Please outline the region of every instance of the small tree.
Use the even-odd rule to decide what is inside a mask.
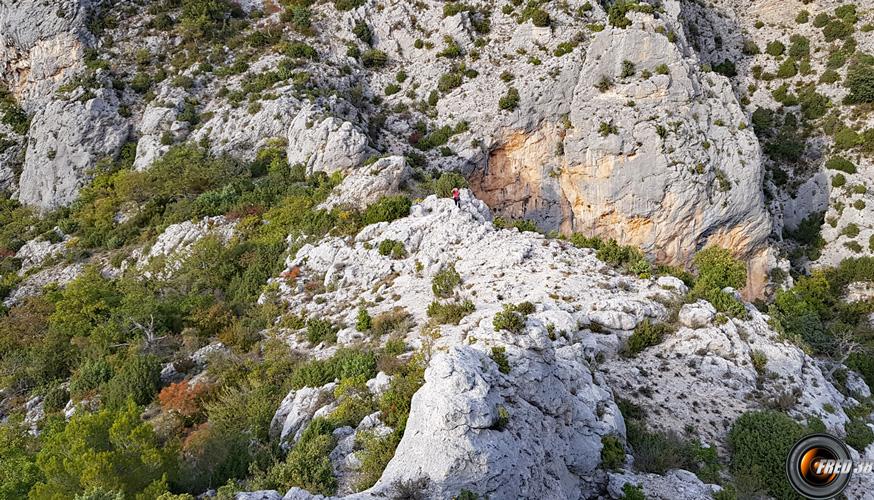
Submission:
[[[364,332],[370,329],[372,320],[370,315],[366,308],[362,306],[358,310],[356,322],[356,330],[359,332]]]

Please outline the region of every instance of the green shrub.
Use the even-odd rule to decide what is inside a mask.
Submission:
[[[831,18],[828,14],[823,12],[817,15],[814,19],[813,25],[818,28],[822,28],[828,23]]]
[[[620,469],[625,464],[625,452],[623,444],[617,436],[611,435],[601,437],[602,450],[601,448],[601,459],[602,467],[606,469],[615,471]]]
[[[842,156],[835,156],[827,160],[825,164],[826,168],[833,170],[836,170],[850,174],[855,174],[857,170],[856,165]]]
[[[837,7],[834,12],[835,16],[839,18],[845,22],[850,24],[854,24],[858,21],[857,12],[857,8],[855,4],[850,3]]]
[[[69,400],[69,393],[66,389],[59,385],[55,385],[44,394],[43,401],[43,405],[45,413],[51,413],[59,411],[63,409]]]
[[[336,444],[331,432],[334,427],[323,419],[315,418],[307,427],[299,441],[290,450],[284,462],[275,465],[268,473],[268,485],[283,490],[299,487],[316,494],[331,495],[336,491],[337,482],[334,476],[329,454]]]
[[[388,58],[386,53],[380,50],[374,49],[370,49],[363,52],[361,56],[361,61],[364,66],[368,68],[380,68],[386,65]]]
[[[618,135],[619,131],[618,127],[611,122],[601,122],[599,126],[599,135],[602,137],[606,137],[610,135]]]
[[[753,350],[751,353],[751,361],[753,366],[757,373],[761,375],[765,373],[765,369],[768,359],[766,353],[762,351],[758,350]]]
[[[867,446],[874,442],[874,431],[872,431],[865,421],[856,419],[857,420],[852,420],[845,425],[845,429],[847,436],[845,440],[846,444],[863,453]]]
[[[508,360],[506,356],[506,351],[505,347],[501,346],[495,346],[491,348],[491,352],[490,356],[492,360],[496,363],[500,372],[505,374],[509,374],[511,370]]]
[[[443,172],[435,183],[435,192],[438,197],[449,197],[454,188],[459,188],[459,189],[468,187],[468,184],[466,180],[460,173],[454,172]]]
[[[862,142],[862,137],[854,130],[848,127],[841,127],[834,135],[835,147],[840,150],[850,149],[860,145]]]
[[[415,356],[393,378],[387,391],[380,396],[379,407],[381,414],[381,420],[387,425],[394,428],[402,437],[410,410],[411,398],[424,382],[424,365],[421,357]]]
[[[387,239],[380,242],[378,249],[379,253],[384,256],[391,256],[392,259],[400,259],[406,256],[406,252],[404,244],[399,241]]]
[[[118,411],[102,410],[96,413],[77,412],[68,423],[43,436],[41,449],[35,459],[42,477],[29,492],[32,498],[71,498],[99,488],[112,488],[126,498],[131,498],[147,489],[161,488],[163,476],[176,473],[170,451],[162,448],[151,426],[140,419],[140,411],[134,404],[122,406]]]
[[[630,11],[636,4],[636,2],[631,0],[617,0],[611,4],[608,10],[608,20],[611,25],[615,27],[625,29],[633,23],[626,17],[626,13]]]
[[[401,195],[394,195],[390,196],[384,196],[375,203],[367,207],[362,216],[362,224],[369,225],[381,222],[390,222],[409,215],[409,211],[412,205],[411,201],[407,196]]]
[[[661,343],[665,335],[673,333],[671,327],[663,323],[652,323],[648,317],[635,328],[633,334],[628,338],[627,349],[633,355],[642,351],[646,348]]]
[[[538,229],[534,221],[525,219],[509,220],[502,217],[496,217],[493,221],[493,226],[497,229],[506,229],[515,228],[521,232],[538,232]]]
[[[571,53],[579,44],[577,41],[573,40],[559,43],[553,51],[553,55],[556,57],[560,57],[567,54]],[[529,60],[529,62],[535,65],[538,65],[542,63],[538,58],[532,56]]]
[[[859,234],[860,230],[857,224],[853,223],[848,223],[841,232],[842,235],[845,235],[851,238],[855,238]]]
[[[362,21],[357,21],[354,26],[352,31],[354,35],[358,38],[363,42],[369,45],[372,43],[372,32],[370,28],[366,22]]]
[[[429,306],[427,310],[428,316],[440,324],[450,324],[457,325],[463,318],[471,313],[475,310],[474,304],[470,301],[465,301],[461,303],[453,302],[442,303],[434,300]]]
[[[106,407],[115,409],[124,407],[130,398],[136,405],[146,405],[152,401],[160,386],[160,379],[161,365],[157,357],[150,355],[134,355],[123,364],[119,372],[107,383],[103,394]]]
[[[621,78],[627,78],[635,75],[635,67],[634,63],[628,60],[623,60],[620,75]]]
[[[784,53],[785,49],[785,45],[781,42],[777,40],[772,41],[767,44],[765,52],[770,55],[774,57],[779,57]]]
[[[336,9],[340,11],[349,11],[364,5],[365,0],[334,0],[333,2]]]
[[[805,10],[800,10],[795,19],[796,24],[804,24],[808,22],[810,14],[809,11]]]
[[[623,484],[622,493],[622,500],[646,500],[646,498],[642,487],[629,483]]]
[[[6,124],[16,133],[20,135],[26,135],[29,129],[30,124],[30,120],[25,111],[21,108],[8,91],[0,86],[0,123]]]
[[[495,315],[493,319],[493,326],[496,331],[504,330],[517,334],[522,333],[525,327],[526,321],[525,315],[518,311],[514,305],[510,304],[503,304],[503,310]]]
[[[462,132],[457,125],[455,129],[449,125],[445,125],[432,131],[422,138],[416,143],[416,148],[423,150],[429,150],[447,143],[452,136]]]
[[[437,87],[440,92],[446,93],[460,86],[463,82],[463,75],[459,72],[452,71],[452,72],[447,73],[440,76]]]
[[[462,47],[450,36],[444,36],[444,42],[446,46],[443,50],[437,53],[437,57],[457,58],[463,55]]]
[[[822,31],[826,41],[828,42],[832,42],[839,39],[845,39],[853,34],[854,29],[852,25],[837,19],[832,19],[823,27]]]
[[[791,57],[785,59],[783,63],[780,64],[777,71],[777,77],[782,79],[789,78],[796,76],[798,72],[798,67],[797,63],[795,59]]]
[[[853,62],[848,70],[844,85],[850,92],[845,101],[852,104],[866,103],[870,103],[874,102],[874,63],[869,59],[861,59]]]
[[[495,430],[501,431],[505,430],[509,423],[510,417],[509,411],[507,409],[504,405],[497,405],[497,417],[496,421],[492,424],[491,428]]]
[[[440,270],[432,279],[432,290],[435,296],[442,298],[448,298],[452,297],[454,290],[461,282],[461,277],[455,269],[454,265],[449,265]]]
[[[694,256],[693,260],[698,272],[698,278],[695,287],[692,292],[714,289],[721,290],[727,287],[740,289],[745,286],[747,277],[745,264],[733,258],[728,250],[720,247],[713,246],[699,252]]]
[[[499,99],[499,109],[504,110],[513,110],[517,108],[519,103],[520,98],[518,90],[513,87],[510,87],[505,95]]]
[[[359,376],[364,376],[370,379],[376,374],[376,356],[371,352],[348,349],[340,349],[333,357],[323,360],[313,360],[306,363],[297,368],[292,375],[290,382],[291,387],[297,389],[304,387],[320,387],[336,379],[351,378]]]
[[[364,332],[370,329],[372,323],[372,319],[366,308],[362,306],[358,311],[356,321],[356,331],[360,332]]]
[[[113,371],[110,365],[104,359],[93,360],[89,359],[82,363],[72,377],[70,383],[70,392],[75,397],[81,397],[93,391],[95,391],[104,383],[112,378]]]
[[[530,19],[533,25],[537,27],[548,27],[550,24],[550,18],[549,14],[545,10],[539,9],[534,9],[530,16]]]
[[[307,326],[306,337],[307,341],[314,345],[324,342],[330,344],[336,343],[338,329],[327,319],[322,319],[312,318],[307,321]]]
[[[596,257],[605,263],[630,269],[635,266],[640,262],[645,260],[641,252],[636,247],[619,245],[615,240],[612,239],[599,243],[596,253]]]
[[[785,476],[785,460],[791,448],[797,440],[805,434],[804,428],[786,415],[772,411],[755,411],[744,414],[735,421],[728,435],[728,443],[731,450],[731,468],[735,474],[749,474],[760,478],[768,494],[781,498],[789,498],[795,495]]]
[[[713,65],[713,71],[723,75],[730,78],[737,76],[737,72],[735,63],[727,59],[726,58],[723,62]]]
[[[831,183],[832,187],[836,188],[840,188],[846,184],[846,179],[844,175],[840,173],[839,173],[832,177]]]
[[[788,50],[788,55],[793,58],[801,60],[810,56],[810,41],[805,37],[794,33],[790,38],[790,46]]]
[[[388,463],[394,455],[395,450],[400,439],[396,431],[383,437],[371,431],[358,432],[355,439],[356,447],[361,447],[357,454],[361,461],[355,488],[359,491],[369,488],[379,479]]]

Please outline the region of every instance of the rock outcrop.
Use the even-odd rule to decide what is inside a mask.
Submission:
[[[18,199],[24,204],[33,205],[42,209],[51,209],[68,204],[74,200],[79,190],[87,180],[89,171],[100,158],[115,158],[128,136],[128,123],[118,113],[119,102],[113,90],[102,88],[95,90],[93,97],[85,96],[85,91],[80,89],[76,94],[82,99],[64,100],[52,100],[36,111],[30,127],[27,154],[19,184]]]
[[[98,2],[90,0],[50,0],[19,0],[3,2],[0,6],[0,83],[8,87],[29,112],[35,112],[50,99],[57,87],[83,69],[82,53],[95,40],[85,25]]]
[[[676,303],[687,288],[672,277],[644,280],[618,274],[595,259],[592,252],[534,233],[494,229],[489,210],[463,189],[461,209],[448,200],[431,197],[412,207],[409,217],[364,228],[353,241],[330,237],[316,245],[305,245],[287,265],[300,271],[295,285],[278,278],[281,296],[295,309],[312,316],[330,318],[338,325],[354,325],[355,303],[371,303],[370,314],[401,308],[417,322],[427,322],[427,304],[434,300],[430,277],[451,264],[462,280],[454,300],[471,300],[475,310],[457,325],[440,325],[437,335],[411,331],[405,341],[435,353],[425,374],[425,385],[414,395],[406,430],[391,462],[374,488],[348,498],[371,498],[389,494],[400,484],[419,484],[432,497],[452,497],[464,489],[493,497],[588,498],[631,481],[656,498],[675,488],[680,498],[703,498],[720,487],[707,485],[682,470],[665,475],[608,475],[599,469],[602,435],[626,436],[624,422],[615,401],[620,397],[642,406],[653,429],[687,432],[689,422],[695,422],[695,436],[722,449],[730,423],[743,412],[780,404],[800,419],[818,415],[831,431],[841,433],[848,417],[841,409],[858,403],[842,395],[828,382],[814,360],[770,330],[767,317],[750,307],[748,320],[725,318],[704,300],[681,309],[679,331],[631,359],[621,354],[628,335],[646,318],[658,322],[669,318],[668,304]],[[537,304],[519,335],[496,329],[491,322],[503,303],[524,302]],[[407,252],[400,260],[378,254],[376,247],[384,238],[402,242]],[[504,348],[510,372],[502,373],[491,357],[492,347]],[[361,335],[348,326],[338,331],[338,343],[356,343]],[[310,280],[319,280],[323,290],[317,298],[307,294]],[[301,491],[291,490],[291,498],[310,498]],[[801,382],[813,379],[822,381],[814,386]],[[297,332],[286,333],[293,344]]]
[[[370,150],[367,144],[367,136],[355,128],[352,123],[331,116],[322,118],[313,108],[309,107],[301,110],[293,120],[288,131],[288,148],[287,153],[289,164],[293,165],[299,163],[305,165],[307,173],[322,171],[330,174],[337,171],[347,171],[360,165],[368,157]]]
[[[655,20],[644,15],[633,16],[634,23],[626,29],[607,29],[595,35],[570,90],[568,115],[547,118],[535,128],[508,130],[473,177],[472,186],[477,195],[505,216],[532,219],[544,228],[614,238],[621,243],[638,246],[660,262],[685,266],[694,252],[707,245],[721,245],[750,260],[760,259],[772,226],[760,190],[763,174],[758,143],[726,78],[717,74],[700,72],[696,58],[688,56],[682,35],[674,43],[663,33],[677,29],[679,8],[677,2],[665,2],[666,14]],[[750,269],[760,282],[765,271],[762,261]],[[661,24],[662,33],[654,31]]]
[[[338,206],[347,206],[362,209],[375,202],[382,196],[398,193],[411,176],[412,172],[404,157],[398,156],[390,156],[378,160],[372,164],[363,166],[353,171],[334,189],[329,197],[322,206],[329,209]]]

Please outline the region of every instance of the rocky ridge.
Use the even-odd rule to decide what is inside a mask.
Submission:
[[[644,280],[618,274],[595,259],[590,251],[528,232],[494,229],[488,208],[465,193],[460,210],[448,200],[431,197],[414,206],[409,217],[365,228],[353,241],[333,238],[302,248],[287,266],[301,271],[294,287],[278,279],[283,300],[313,316],[333,318],[338,324],[354,324],[355,304],[363,304],[374,314],[403,308],[420,326],[427,324],[432,275],[452,264],[462,279],[455,300],[470,300],[476,309],[456,326],[414,328],[405,340],[432,353],[423,388],[414,396],[406,432],[382,477],[372,489],[347,498],[374,498],[389,493],[400,484],[421,484],[434,497],[452,496],[475,485],[479,494],[560,498],[592,498],[606,486],[615,499],[625,481],[643,485],[648,498],[668,498],[666,491],[679,491],[680,498],[706,498],[720,487],[703,485],[691,473],[680,471],[661,476],[607,474],[598,467],[602,435],[625,435],[625,425],[614,400],[621,397],[645,407],[652,427],[682,433],[694,421],[696,439],[723,447],[730,422],[742,413],[774,404],[762,395],[793,395],[786,410],[802,418],[819,416],[831,432],[841,433],[847,418],[841,409],[860,404],[825,382],[812,386],[803,380],[825,380],[817,362],[769,328],[767,317],[749,306],[749,320],[718,318],[715,310],[705,301],[683,306],[679,313],[680,329],[662,343],[632,358],[621,353],[628,336],[644,319],[667,320],[671,306],[686,290],[674,277]],[[296,403],[282,406],[273,423],[283,422],[283,432],[300,435],[302,422],[321,412],[317,395],[332,387],[289,393]],[[492,321],[503,303],[530,301],[536,306],[519,335],[493,329]],[[401,260],[380,255],[375,246],[384,238],[402,242],[408,253]],[[504,375],[489,357],[492,347],[504,348],[511,370]],[[352,326],[338,331],[338,345],[354,345],[364,339]],[[307,296],[310,279],[323,284],[322,300]],[[752,353],[760,350],[767,360],[764,367],[753,368]],[[238,498],[276,497],[281,494],[258,492]],[[310,498],[300,490],[291,490],[285,498]],[[498,425],[500,407],[510,415],[507,423]],[[300,346],[296,333],[288,332],[288,341]]]

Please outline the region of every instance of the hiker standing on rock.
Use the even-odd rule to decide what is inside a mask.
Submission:
[[[460,207],[460,192],[459,188],[455,187],[454,189],[453,187],[451,194],[456,207]]]

